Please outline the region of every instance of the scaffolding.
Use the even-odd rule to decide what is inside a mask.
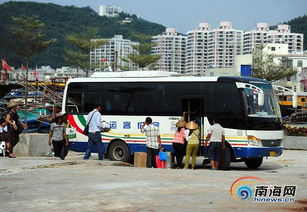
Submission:
[[[18,108],[26,114],[25,117],[28,114],[38,116],[37,121],[44,123],[50,123],[56,113],[60,112],[61,110],[64,88],[65,85],[70,77],[56,77],[52,78],[48,81],[38,81],[27,82],[27,79],[21,74],[16,73],[16,78],[14,81],[9,78],[9,74],[5,71],[5,73],[1,72],[0,79],[0,85],[2,86],[10,84],[15,86],[19,90],[15,90],[18,95],[6,95],[5,98],[0,101],[1,104],[5,106],[8,102],[13,100],[18,102],[19,104]],[[43,114],[36,109],[45,109],[52,112],[49,114],[45,113]],[[0,114],[6,111],[6,107],[2,107],[0,110]],[[27,104],[24,102],[27,101]],[[26,94],[26,90],[28,91]]]

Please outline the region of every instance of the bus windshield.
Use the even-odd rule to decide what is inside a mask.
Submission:
[[[279,107],[277,98],[275,94],[273,93],[272,86],[268,84],[256,83],[251,83],[254,85],[262,89],[264,93],[264,105],[259,107],[258,102],[258,97],[257,93],[253,90],[249,89],[244,89],[244,93],[246,98],[247,110],[248,115],[249,117],[274,118],[280,118],[281,116],[280,109]]]

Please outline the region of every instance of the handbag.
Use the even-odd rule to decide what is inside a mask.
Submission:
[[[89,121],[89,122],[85,127],[82,133],[84,135],[88,136],[89,130],[89,125],[92,119],[94,114],[96,111],[92,114],[92,115]]]

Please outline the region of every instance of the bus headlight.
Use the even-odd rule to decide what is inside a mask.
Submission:
[[[261,146],[261,140],[257,138],[254,136],[248,136],[248,144],[254,146]]]

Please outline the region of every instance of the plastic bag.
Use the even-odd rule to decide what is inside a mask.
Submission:
[[[163,161],[167,161],[167,154],[168,153],[161,151],[159,153],[160,160]]]

